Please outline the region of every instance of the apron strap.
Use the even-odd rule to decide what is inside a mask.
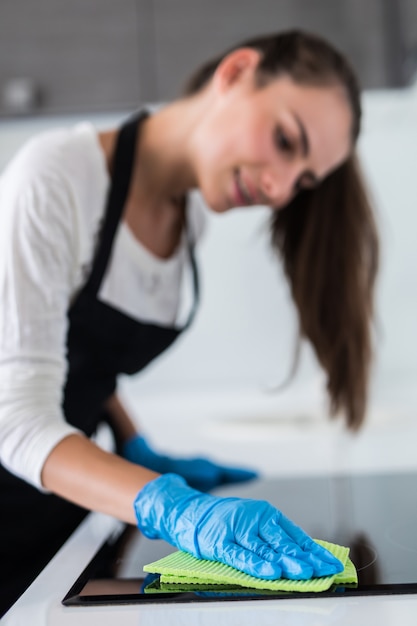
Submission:
[[[143,112],[125,123],[118,134],[113,162],[113,174],[107,202],[107,206],[99,238],[99,242],[91,273],[86,286],[96,295],[100,287],[107,265],[116,231],[122,215],[129,190],[134,161],[136,143],[141,122],[148,116],[148,112]]]
[[[124,123],[118,134],[113,162],[113,175],[108,197],[106,210],[99,236],[99,241],[90,276],[87,281],[86,288],[97,295],[104,276],[109,259],[115,235],[123,213],[129,189],[134,163],[135,152],[140,130],[141,123],[148,117],[149,113],[145,110]],[[188,249],[192,273],[193,295],[193,303],[187,321],[182,328],[186,329],[190,326],[194,318],[199,304],[200,294],[198,272],[194,252],[194,244],[191,240],[191,235],[186,225]]]
[[[200,299],[200,295],[199,276],[194,251],[194,245],[191,239],[188,227],[187,228],[187,234],[188,248],[191,267],[192,273],[193,297],[193,301],[189,315],[187,320],[182,328],[185,330],[190,326],[193,321],[197,311],[199,304]]]

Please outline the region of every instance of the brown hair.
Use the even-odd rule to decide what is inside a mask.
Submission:
[[[357,429],[364,419],[367,401],[372,347],[373,294],[378,265],[379,242],[373,212],[364,186],[357,159],[354,153],[314,189],[302,191],[282,210],[273,212],[271,223],[271,238],[273,246],[280,253],[299,317],[300,337],[306,338],[311,342],[319,362],[327,374],[327,387],[332,415],[343,410],[349,428]],[[259,50],[262,56],[255,76],[260,88],[281,74],[287,74],[298,84],[321,85],[339,85],[343,87],[352,112],[351,138],[353,146],[359,134],[361,117],[360,92],[356,77],[345,57],[320,37],[299,30],[251,39],[233,47],[229,52],[241,47],[249,47]],[[186,96],[195,93],[206,85],[226,54],[204,65],[191,77],[185,90]]]

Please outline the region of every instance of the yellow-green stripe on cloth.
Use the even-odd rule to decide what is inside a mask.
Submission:
[[[144,572],[159,574],[161,585],[166,583],[182,585],[203,584],[213,585],[217,584],[235,585],[247,588],[276,591],[319,592],[327,590],[334,584],[340,585],[357,583],[357,576],[355,567],[349,558],[349,548],[320,540],[315,541],[328,550],[344,564],[344,571],[331,576],[319,577],[306,580],[290,580],[286,579],[266,580],[254,577],[240,571],[230,566],[217,562],[198,559],[185,552],[179,551],[173,553],[164,558],[144,566]]]

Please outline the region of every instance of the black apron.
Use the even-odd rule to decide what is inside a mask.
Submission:
[[[122,215],[129,188],[133,165],[138,127],[147,114],[142,113],[122,127],[117,140],[113,168],[113,177],[98,246],[89,278],[69,310],[69,327],[67,343],[68,373],[64,394],[63,408],[66,420],[89,436],[95,432],[99,423],[107,420],[103,403],[115,392],[117,375],[137,373],[171,345],[179,335],[192,322],[198,302],[198,277],[191,242],[189,248],[194,294],[194,303],[187,322],[182,328],[163,326],[139,321],[99,300],[97,296],[111,253],[113,240]],[[0,464],[0,492],[2,515],[0,539],[0,615],[24,590],[43,568],[89,512],[56,496],[43,493],[9,472]]]

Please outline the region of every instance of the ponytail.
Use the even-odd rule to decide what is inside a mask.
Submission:
[[[378,265],[378,239],[373,214],[367,198],[356,158],[352,157],[324,180],[318,188],[302,192],[285,208],[273,214],[271,225],[272,244],[281,256],[299,318],[300,336],[310,341],[320,364],[326,373],[331,413],[343,412],[350,429],[358,429],[365,415],[372,349],[371,328],[374,288]]]

